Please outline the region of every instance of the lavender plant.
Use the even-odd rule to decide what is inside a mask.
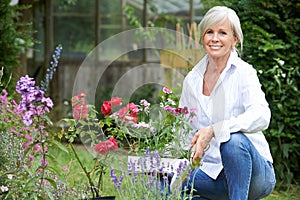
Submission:
[[[192,169],[189,164],[188,160],[184,159],[179,161],[180,162],[177,166],[173,166],[172,163],[165,163],[162,159],[157,151],[150,152],[148,148],[143,156],[136,160],[135,161],[130,159],[128,161],[128,170],[121,169],[118,171],[112,167],[110,174],[111,180],[114,184],[115,188],[118,192],[119,198],[123,200],[132,199],[142,199],[147,200],[166,199],[170,199],[174,200],[179,199],[191,199],[191,196],[187,195],[183,190],[182,192],[181,184],[184,179],[188,178],[190,173]],[[170,168],[167,173],[166,168]]]

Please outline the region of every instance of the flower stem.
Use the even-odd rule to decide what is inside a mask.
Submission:
[[[90,186],[91,191],[93,195],[93,199],[94,198],[99,196],[98,190],[97,192],[97,188],[95,188],[95,186],[91,178],[89,173],[83,165],[75,149],[74,148],[73,144],[70,144],[72,150],[75,156],[75,157],[80,165],[80,166],[83,170],[88,179]],[[95,195],[96,193],[96,197]]]

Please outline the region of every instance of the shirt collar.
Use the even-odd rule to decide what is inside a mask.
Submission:
[[[236,68],[236,64],[239,57],[237,51],[233,50],[230,54],[230,55],[227,62],[226,66],[223,72],[225,72],[225,73],[230,70],[234,70],[232,69]],[[195,67],[195,70],[202,75],[204,75],[208,61],[208,55],[206,54],[197,64]]]

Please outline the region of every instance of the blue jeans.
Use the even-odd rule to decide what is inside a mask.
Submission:
[[[261,156],[251,142],[243,133],[238,132],[236,133],[232,133],[229,141],[222,143],[220,148],[222,160],[224,168],[215,181],[198,168],[193,171],[188,181],[184,182],[182,188],[187,190],[185,191],[190,194],[193,190],[193,200],[209,199],[214,200],[248,200],[246,199],[253,200],[260,199],[269,195],[273,191],[276,182],[274,170],[272,164]]]

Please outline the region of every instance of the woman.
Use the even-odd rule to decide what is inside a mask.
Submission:
[[[195,169],[188,180],[183,185],[184,192],[193,193],[193,199],[210,199],[219,200],[224,199],[241,200],[262,198],[270,194],[274,188],[276,181],[269,146],[262,132],[268,127],[271,115],[270,111],[255,70],[253,67],[239,58],[235,47],[239,41],[242,51],[243,35],[238,17],[232,9],[221,6],[210,8],[200,23],[201,39],[204,48],[207,54],[193,69],[186,77],[183,84],[180,107],[196,108],[197,119],[190,123],[194,131],[189,139],[192,149],[193,161],[201,159],[200,167]]]

